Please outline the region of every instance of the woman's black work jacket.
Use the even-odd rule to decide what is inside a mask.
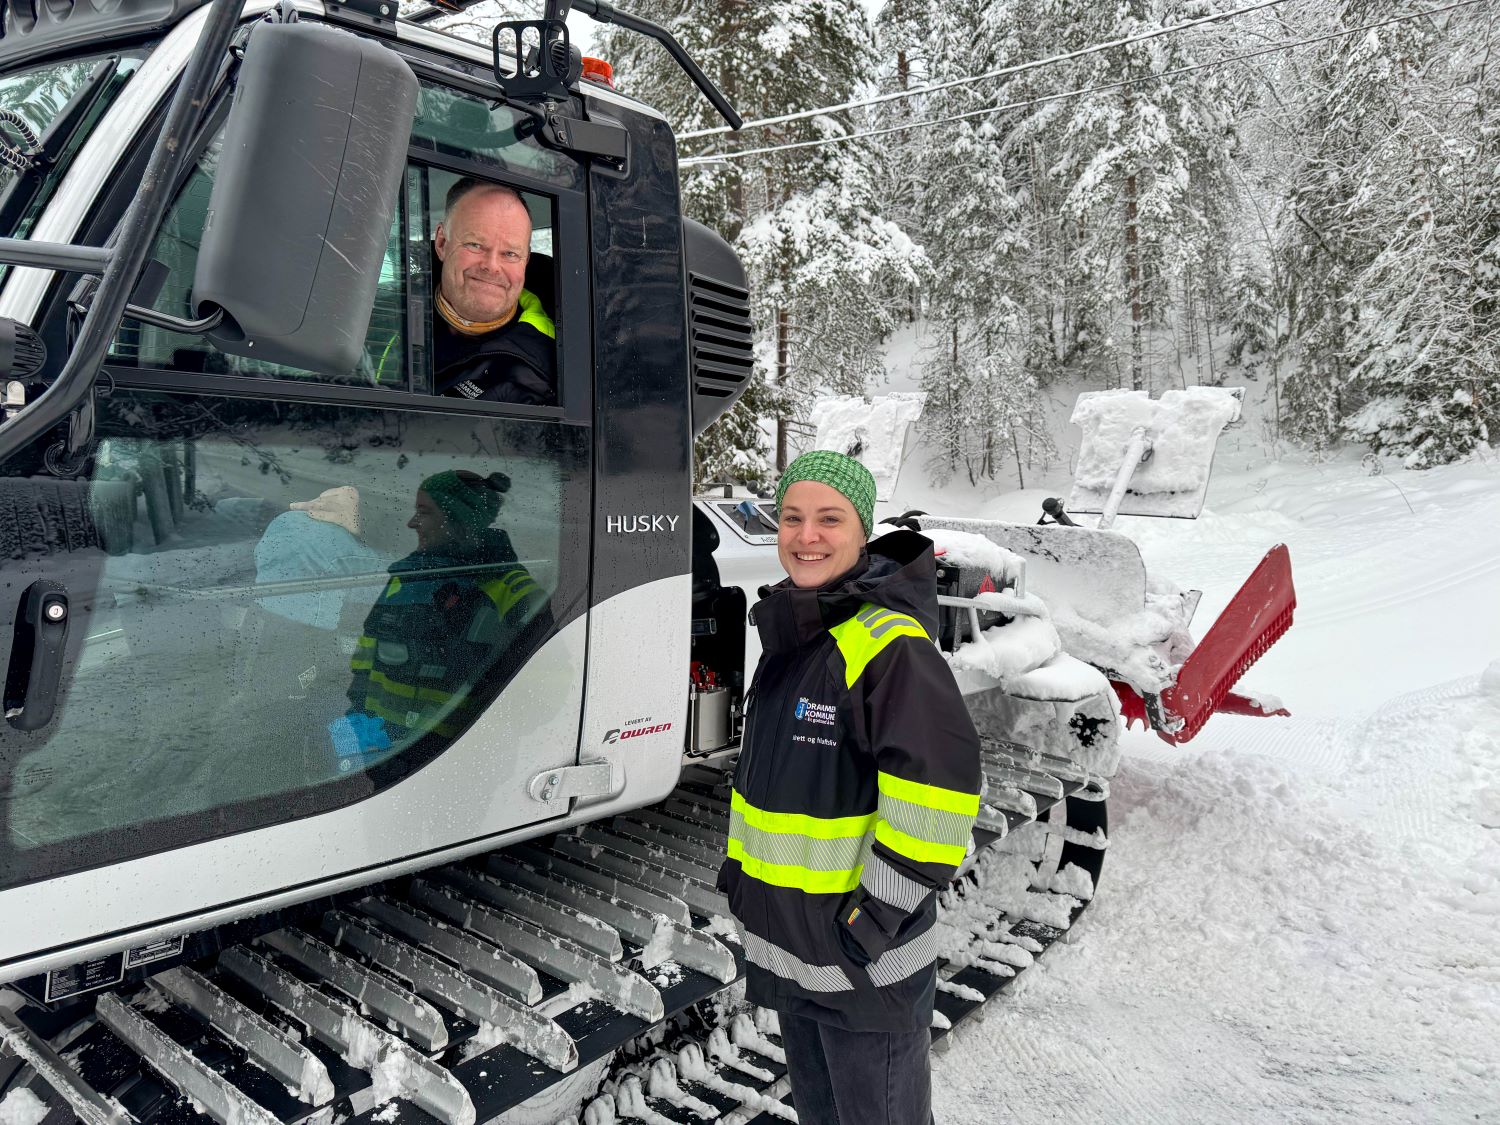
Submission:
[[[852,1030],[911,1031],[929,1027],[935,986],[936,892],[950,881],[966,853],[982,787],[978,738],[950,669],[931,639],[937,630],[936,575],[932,543],[914,532],[896,531],[870,543],[855,569],[822,589],[799,589],[784,580],[753,608],[764,651],[752,685],[744,746],[734,778],[728,852],[719,880],[743,933],[751,1002]]]

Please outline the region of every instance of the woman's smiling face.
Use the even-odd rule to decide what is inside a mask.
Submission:
[[[854,567],[866,542],[862,524],[850,501],[836,489],[817,481],[798,481],[788,488],[781,504],[778,532],[778,559],[797,588],[815,588],[843,575]]]

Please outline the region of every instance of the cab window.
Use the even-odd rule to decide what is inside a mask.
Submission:
[[[364,354],[355,369],[335,377],[220,352],[207,338],[126,319],[113,344],[107,361],[113,366],[304,380],[407,389],[406,318],[408,270],[403,259],[405,219],[404,207],[398,207],[382,261]],[[196,318],[191,291],[222,142],[222,131],[212,140],[187,177],[166,216],[150,255],[155,262],[159,287],[150,305],[156,310],[184,319]]]
[[[114,367],[294,380],[433,394],[469,392],[466,397],[553,407],[560,402],[560,299],[556,256],[559,200],[547,187],[576,191],[582,184],[578,163],[519,135],[519,114],[473,96],[425,83],[421,86],[406,183],[383,257],[363,355],[353,370],[333,376],[223,353],[206,338],[127,319],[113,344],[108,362]],[[524,206],[531,227],[523,286],[527,296],[515,306],[514,319],[540,331],[545,343],[533,332],[505,331],[528,339],[523,356],[505,355],[468,373],[455,365],[454,335],[444,330],[438,298],[444,291],[444,269],[434,245],[450,191],[462,181],[514,193]],[[153,309],[184,319],[196,318],[191,290],[223,137],[222,125],[183,182],[150,255],[157,264],[147,292]],[[533,388],[545,386],[546,394],[515,395],[497,387],[518,362]],[[443,378],[435,363],[466,378]],[[484,324],[482,307],[465,320]]]

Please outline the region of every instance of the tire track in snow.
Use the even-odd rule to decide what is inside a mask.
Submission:
[[[1337,624],[1373,613],[1413,603],[1429,596],[1447,591],[1500,571],[1500,557],[1488,557],[1477,560],[1462,568],[1441,570],[1441,577],[1415,585],[1375,594],[1364,589],[1360,597],[1335,600],[1331,606],[1327,603],[1315,603],[1318,607],[1313,612],[1297,615],[1293,625],[1308,628]]]
[[[1476,693],[1478,676],[1468,676],[1398,696],[1375,709],[1344,736],[1350,744],[1351,769],[1350,804],[1357,809],[1364,809],[1373,828],[1410,841],[1436,844],[1440,839],[1463,831],[1462,822],[1454,823],[1461,796],[1458,777],[1434,777],[1434,765],[1422,751],[1431,752],[1430,736],[1434,717],[1422,714],[1432,708]],[[1444,764],[1452,765],[1452,755],[1444,753]]]

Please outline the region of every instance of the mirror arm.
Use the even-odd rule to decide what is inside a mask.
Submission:
[[[203,335],[217,327],[225,316],[223,308],[216,308],[204,317],[192,320],[135,304],[127,304],[122,311],[122,317],[181,334],[192,335]],[[87,314],[90,305],[86,302],[74,301],[68,305],[71,310],[81,315]]]
[[[49,450],[49,460],[57,463],[58,455],[74,463],[92,439],[92,392],[94,379],[107,352],[168,205],[180,152],[196,129],[242,13],[245,0],[214,0],[196,48],[187,64],[154,147],[140,187],[120,225],[118,238],[104,267],[101,282],[78,339],[59,376],[35,402],[0,425],[0,464],[41,436],[81,405],[64,449]]]

